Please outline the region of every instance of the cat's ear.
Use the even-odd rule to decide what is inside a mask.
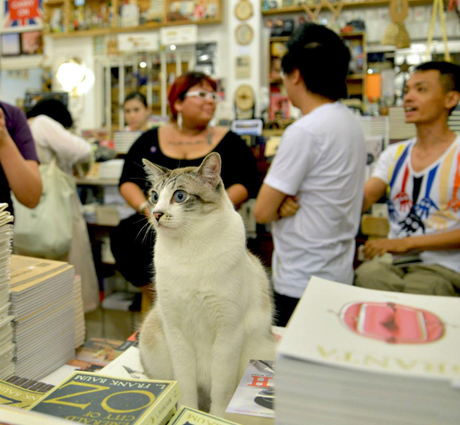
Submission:
[[[198,176],[206,183],[210,185],[214,188],[216,187],[218,183],[220,178],[221,164],[221,158],[219,154],[215,152],[208,154],[199,167],[197,171]]]
[[[144,165],[144,168],[146,172],[154,181],[160,178],[166,173],[169,171],[167,168],[154,164],[146,159],[144,158],[142,161]]]

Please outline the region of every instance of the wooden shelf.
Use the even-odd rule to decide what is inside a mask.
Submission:
[[[347,2],[344,3],[343,8],[354,8],[377,7],[388,6],[391,0],[357,0],[359,1]],[[292,6],[288,7],[266,10],[262,10],[262,15],[274,15],[285,14],[300,13],[306,13],[302,6]],[[419,5],[432,4],[432,0],[408,0],[410,6],[415,6]]]
[[[145,24],[126,27],[121,27],[118,12],[121,0],[112,0],[112,9],[114,12],[113,16],[106,13],[108,9],[104,9],[104,14],[102,19],[105,25],[98,28],[73,31],[74,16],[76,12],[80,13],[75,5],[73,0],[47,0],[44,4],[45,15],[46,17],[44,24],[44,35],[54,38],[61,38],[93,36],[105,35],[132,32],[147,31],[164,27],[187,25],[205,25],[222,23],[222,0],[216,0],[217,12],[214,17],[207,19],[193,20],[192,14],[186,15],[192,19],[181,19],[185,17],[180,15],[180,20],[171,21],[167,19],[169,6],[174,0],[165,0],[165,7],[162,17],[162,22],[150,22]],[[64,31],[58,32],[50,31],[50,19],[57,9],[62,9],[62,14],[61,21],[59,25]],[[103,0],[95,0],[93,3],[101,7],[107,3]],[[140,7],[145,7],[145,1],[138,0],[134,2]],[[88,6],[93,12],[97,9]]]
[[[362,80],[366,77],[365,76],[364,74],[352,74],[348,76],[347,75],[347,80]]]
[[[44,32],[44,35],[53,38],[61,38],[84,37],[89,37],[96,36],[107,35],[111,32],[111,28],[103,28],[99,29],[85,30],[80,31],[60,32],[61,33],[55,32]]]
[[[52,38],[61,38],[93,36],[115,34],[127,32],[137,32],[146,31],[163,27],[177,26],[182,25],[204,25],[222,23],[222,19],[208,19],[210,20],[192,21],[178,21],[158,23],[150,23],[142,25],[130,27],[105,28],[88,30],[64,32],[58,33],[50,32],[46,32],[43,34]]]

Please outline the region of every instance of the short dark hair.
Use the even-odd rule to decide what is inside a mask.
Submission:
[[[169,90],[168,97],[169,104],[172,115],[174,120],[177,119],[177,111],[174,106],[175,102],[180,99],[180,100],[184,100],[187,92],[190,88],[205,81],[209,84],[214,91],[217,89],[217,83],[207,75],[201,72],[195,71],[188,71],[180,76],[174,81]]]
[[[460,92],[460,66],[449,62],[441,61],[429,61],[421,64],[415,67],[414,72],[423,71],[435,70],[440,72],[440,81],[443,88],[445,92],[454,91]]]
[[[45,115],[60,123],[64,128],[70,128],[73,124],[73,120],[71,115],[64,103],[57,99],[51,98],[46,98],[41,100],[26,113],[27,118],[32,118],[41,115]]]
[[[282,59],[282,68],[285,73],[289,74],[298,68],[307,89],[311,92],[325,97],[333,101],[347,97],[346,77],[348,73],[350,58],[350,51],[341,38],[333,31],[321,25],[310,23],[306,23],[296,30],[287,43],[287,52]]]
[[[148,105],[147,100],[145,96],[141,93],[136,91],[131,93],[126,96],[123,104],[124,107],[125,103],[131,100],[137,100],[141,102],[147,109]]]

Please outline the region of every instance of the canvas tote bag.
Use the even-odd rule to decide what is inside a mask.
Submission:
[[[56,157],[49,163],[39,165],[43,186],[43,192],[38,206],[33,209],[29,209],[21,204],[13,197],[14,209],[14,231],[13,244],[16,254],[53,259],[62,259],[70,250],[73,232],[72,196],[76,191],[76,186],[73,177],[62,171],[57,165]]]

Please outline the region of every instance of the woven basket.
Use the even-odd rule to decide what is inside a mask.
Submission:
[[[387,45],[396,46],[397,44],[399,29],[399,25],[394,22],[391,22],[387,28],[381,41],[382,46],[383,45]]]

